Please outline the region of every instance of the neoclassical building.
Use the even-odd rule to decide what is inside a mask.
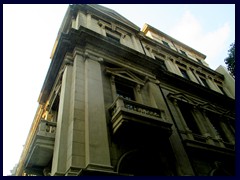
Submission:
[[[53,47],[50,65],[38,99],[39,105],[30,130],[15,175],[64,176],[100,175],[125,176],[158,175],[163,176],[228,176],[235,175],[235,81],[223,66],[219,66],[216,70],[212,70],[205,61],[206,56],[192,48],[146,23],[142,30],[124,17],[112,10],[99,5],[69,5]]]

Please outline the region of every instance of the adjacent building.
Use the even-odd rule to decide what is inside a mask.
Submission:
[[[72,176],[93,175],[133,176],[144,175],[177,176],[198,176],[235,175],[235,81],[223,66],[212,70],[205,61],[205,55],[149,25],[145,24],[142,30],[124,17],[112,10],[99,5],[78,4],[69,6],[61,26],[52,52],[51,61],[38,101],[39,105],[37,110],[18,165],[16,175]]]

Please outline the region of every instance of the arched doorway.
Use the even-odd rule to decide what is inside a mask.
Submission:
[[[133,150],[123,154],[119,160],[117,167],[117,172],[121,174],[126,174],[138,176],[167,176],[172,175],[170,168],[169,170],[169,165],[166,158],[160,151],[156,151],[144,149],[136,149],[138,150]]]

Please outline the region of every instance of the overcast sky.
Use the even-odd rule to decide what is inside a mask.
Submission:
[[[3,175],[9,175],[10,171],[19,160],[21,154],[32,122],[38,106],[37,100],[47,72],[50,62],[50,55],[59,29],[68,6],[69,5],[27,5],[23,4],[15,5],[5,5],[3,7]],[[206,61],[212,69],[216,69],[220,65],[225,65],[224,60],[227,56],[230,45],[235,39],[235,5],[218,5],[214,4],[198,5],[189,5],[185,4],[177,5],[164,5],[158,4],[150,5],[146,4],[142,5],[121,5],[108,5],[103,5],[116,11],[141,28],[146,23],[156,28],[199,51],[207,56]]]

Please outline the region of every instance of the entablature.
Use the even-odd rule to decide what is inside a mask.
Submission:
[[[154,54],[159,55],[164,58],[166,59],[167,58],[172,60],[173,61],[183,64],[186,64],[184,65],[190,67],[193,69],[197,71],[200,71],[204,73],[208,76],[210,76],[214,78],[220,80],[218,79],[224,80],[224,76],[221,74],[204,65],[199,63],[184,55],[176,51],[171,49],[160,43],[146,36],[139,33],[139,36],[141,36],[140,40],[141,39],[143,44],[147,50]]]

